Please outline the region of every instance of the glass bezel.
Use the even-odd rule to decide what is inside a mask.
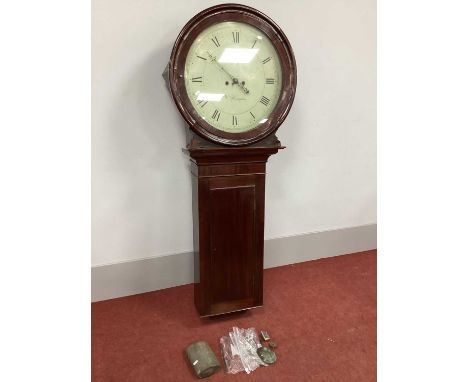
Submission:
[[[290,45],[282,30],[270,19],[262,13],[250,7],[241,5],[223,4],[204,10],[191,19],[185,26],[179,35],[174,45],[169,64],[169,83],[172,96],[179,110],[191,129],[200,135],[214,142],[229,145],[247,145],[261,140],[277,130],[288,114],[294,100],[296,85],[296,68],[294,56]],[[236,133],[223,131],[212,126],[201,117],[191,103],[185,86],[184,73],[187,54],[195,39],[202,31],[210,26],[225,21],[233,21],[247,23],[259,29],[267,36],[278,53],[282,75],[282,86],[278,102],[266,122],[251,130]]]

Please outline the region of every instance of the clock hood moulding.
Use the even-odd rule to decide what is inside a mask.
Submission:
[[[295,59],[292,49],[286,36],[279,26],[267,16],[254,8],[238,4],[221,4],[204,10],[193,17],[183,28],[176,40],[167,66],[163,74],[172,97],[179,111],[191,130],[201,137],[215,143],[231,146],[243,146],[258,142],[275,132],[284,121],[292,106],[296,89],[297,73]],[[267,37],[275,49],[279,59],[279,65],[281,72],[282,83],[277,102],[265,122],[247,131],[237,132],[224,131],[209,124],[196,110],[189,98],[185,83],[185,66],[187,55],[197,36],[208,27],[227,21],[243,23],[258,29]],[[233,79],[233,84],[241,85],[237,83],[237,79]]]

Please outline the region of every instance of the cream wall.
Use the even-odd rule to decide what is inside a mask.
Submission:
[[[168,60],[173,43],[180,30],[192,15],[218,1],[92,0],[92,265],[98,265],[185,252],[192,250],[191,191],[188,158],[180,151],[185,142],[183,123],[165,87],[161,74]],[[298,68],[298,83],[296,99],[290,114],[278,132],[278,137],[287,148],[271,158],[267,165],[266,212],[265,239],[376,223],[376,59],[375,0],[326,0],[300,1],[242,1],[264,12],[280,25],[288,37],[294,50]]]

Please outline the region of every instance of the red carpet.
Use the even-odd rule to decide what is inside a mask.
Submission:
[[[185,347],[196,340],[207,340],[222,364],[218,339],[229,332],[232,326],[267,330],[278,346],[276,353],[279,361],[271,366],[259,368],[249,375],[242,373],[231,375],[221,370],[205,380],[216,381],[310,381],[357,382],[376,381],[376,250],[361,253],[313,261],[266,270],[264,278],[264,307],[240,313],[206,319],[198,319],[193,302],[193,285],[187,285],[149,293],[105,301],[92,304],[92,378],[93,382],[190,381],[198,380],[185,361],[184,352]]]

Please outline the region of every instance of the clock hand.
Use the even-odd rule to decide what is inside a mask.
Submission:
[[[218,67],[219,68],[229,76],[232,81],[233,84],[237,84],[242,90],[245,94],[249,94],[249,90],[243,85],[238,81],[238,79],[233,76],[222,66],[217,62],[216,57],[212,56],[209,51],[207,53],[211,60],[211,62],[214,62]]]

